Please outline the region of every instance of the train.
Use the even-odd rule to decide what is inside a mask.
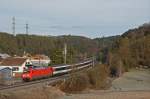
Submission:
[[[93,63],[93,61],[92,60],[88,60],[88,61],[81,62],[77,64],[72,65],[68,65],[54,66],[34,66],[30,65],[32,66],[27,66],[24,70],[24,72],[23,72],[21,77],[24,82],[25,80],[25,82],[39,79],[46,78],[50,77],[54,75],[67,73],[75,69],[78,70],[83,69],[83,68],[91,66]]]
[[[31,66],[27,68],[26,68],[23,73],[21,79],[22,77],[22,80],[26,82],[29,81],[40,79],[45,78],[51,77],[53,75],[54,69],[52,67],[48,66],[49,67],[43,66]]]

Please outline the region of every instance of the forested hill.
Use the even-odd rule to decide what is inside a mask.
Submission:
[[[104,56],[106,60],[106,58],[110,58],[109,60],[115,65],[114,61],[115,61],[119,62],[118,60],[121,60],[120,61],[119,65],[122,61],[122,64],[128,66],[126,67],[130,67],[140,65],[149,65],[150,63],[149,56],[150,58],[150,24],[148,23],[143,25],[138,28],[129,30],[122,35],[120,36],[105,37],[92,39],[86,37],[78,36],[67,35],[59,36],[45,36],[31,35],[19,34],[15,36],[12,35],[7,33],[0,32],[0,53],[7,53],[11,55],[15,55],[22,56],[24,52],[32,54],[44,54],[49,56],[53,61],[53,63],[63,63],[63,58],[62,56],[65,42],[67,45],[67,53],[68,63],[70,63],[74,61],[74,59],[83,59],[84,57],[97,56]],[[110,53],[108,54],[113,54],[108,57],[107,55],[109,50],[112,49]]]
[[[0,32],[0,53],[7,53],[11,55],[17,55],[22,56],[24,52],[32,54],[45,54],[51,57],[54,61],[54,63],[62,63],[62,52],[64,47],[64,43],[68,44],[67,45],[68,54],[67,55],[68,59],[79,57],[80,58],[89,57],[95,55],[97,55],[101,49],[101,45],[103,41],[99,39],[92,39],[80,36],[65,35],[61,36],[45,36],[31,35],[19,34],[15,36],[11,35],[12,34],[4,33]],[[105,45],[110,45],[108,41],[107,43],[107,39],[111,39],[109,37],[104,39],[106,40],[104,41]]]
[[[141,66],[146,66],[150,67],[150,24],[148,23],[149,24],[145,24],[137,28],[133,29],[130,30],[124,33],[115,44],[116,44],[116,47],[114,48],[112,48],[112,50],[109,54],[109,63],[111,66],[116,68],[116,66],[124,66],[127,71],[130,68]]]
[[[115,35],[117,36],[112,36],[99,38],[92,39],[98,43],[99,48],[111,48],[114,44],[120,37],[120,35]]]
[[[141,26],[137,28],[128,30],[128,31],[123,34],[122,37],[135,38],[140,38],[141,37],[150,35],[150,23],[146,23]]]

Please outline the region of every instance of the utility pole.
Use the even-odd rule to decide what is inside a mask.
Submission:
[[[93,64],[92,64],[94,68],[95,64],[95,57],[94,56],[92,58]]]
[[[27,22],[25,27],[26,29],[26,33],[28,36],[28,32],[29,26]]]
[[[13,17],[12,20],[12,32],[14,36],[16,35],[15,32],[15,17]]]
[[[67,58],[67,44],[65,42],[64,47],[64,52],[63,50],[64,54],[64,64],[66,64]]]
[[[104,35],[102,38],[102,46],[104,49],[105,44],[104,46]]]

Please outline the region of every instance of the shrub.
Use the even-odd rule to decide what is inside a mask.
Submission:
[[[88,71],[87,70],[88,79],[89,77],[89,82],[92,87],[92,88],[97,89],[105,89],[107,86],[107,79],[109,72],[107,65],[98,65],[96,66],[92,69]]]
[[[88,77],[83,73],[78,73],[80,74],[75,74],[71,75],[71,77],[63,82],[61,83],[60,88],[62,91],[70,93],[74,93],[84,90],[86,87],[87,89],[88,83]]]
[[[81,72],[83,73],[74,73],[70,75],[70,78],[64,81],[60,84],[60,89],[65,92],[70,93],[74,93],[82,91],[86,89],[86,88],[99,89],[106,89],[108,86],[108,81],[107,76],[108,78],[109,72],[108,67],[105,65],[96,65],[96,66],[92,68],[87,71],[88,70]]]

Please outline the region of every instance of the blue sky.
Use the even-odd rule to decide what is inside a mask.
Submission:
[[[25,33],[25,24],[28,23],[29,25],[29,32],[33,34],[46,35],[62,35],[66,34],[77,35],[86,36],[91,38],[105,36],[116,35],[121,34],[131,28],[134,28],[147,22],[150,22],[150,0],[0,0],[0,31],[12,32],[12,17],[15,16],[16,20],[16,33]]]

